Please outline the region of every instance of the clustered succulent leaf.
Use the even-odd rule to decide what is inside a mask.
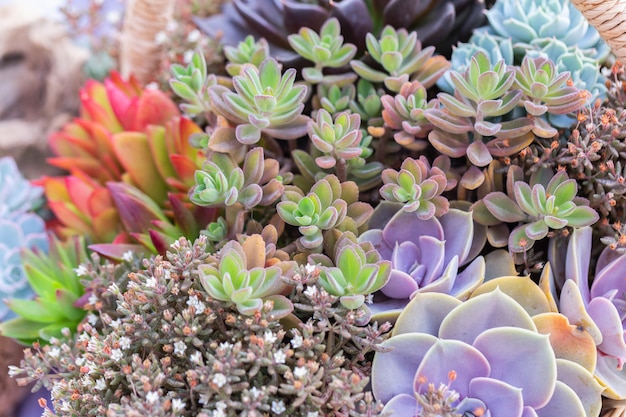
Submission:
[[[431,167],[427,159],[422,155],[418,160],[407,158],[403,161],[400,170],[385,169],[382,174],[383,185],[380,189],[380,194],[385,200],[403,203],[403,209],[409,212],[416,212],[419,219],[426,220],[434,216],[439,217],[447,213],[449,206],[449,201],[441,195],[456,185],[446,178],[445,173],[436,166]]]
[[[294,139],[302,135],[306,128],[307,117],[302,115],[304,108],[303,102],[306,96],[308,87],[304,85],[294,85],[296,70],[292,68],[287,69],[282,75],[280,66],[274,58],[267,58],[259,67],[249,64],[242,67],[239,75],[233,77],[233,85],[235,92],[222,85],[214,85],[209,88],[209,94],[216,113],[237,124],[235,134],[238,141],[243,144],[250,145],[259,141],[263,132],[270,134],[274,137],[282,139]]]
[[[442,57],[433,57],[434,47],[429,47],[422,49],[421,43],[417,38],[417,32],[408,33],[404,28],[396,30],[390,26],[386,26],[383,30],[379,39],[369,32],[366,38],[368,52],[375,61],[382,66],[383,72],[372,68],[363,62],[358,60],[351,61],[352,68],[359,76],[368,81],[375,82],[383,82],[386,88],[395,92],[400,91],[401,86],[408,81],[418,81],[426,87],[432,86],[440,75],[448,69],[449,63]]]
[[[189,64],[185,67],[179,64],[174,64],[169,68],[173,77],[170,81],[170,86],[175,94],[187,102],[181,104],[181,109],[187,114],[193,116],[202,114],[210,111],[210,106],[208,94],[208,88],[216,83],[216,77],[207,75],[207,66],[205,58],[201,52],[195,51],[192,56]]]
[[[319,34],[307,27],[301,28],[297,34],[288,35],[288,40],[291,47],[301,56],[315,64],[315,66],[302,69],[303,78],[307,81],[313,84],[322,82],[326,83],[330,83],[338,80],[337,76],[331,77],[325,77],[322,72],[323,68],[340,68],[346,66],[355,55],[357,51],[356,46],[348,43],[343,44],[343,38],[340,34],[340,23],[335,17],[325,22],[321,28]],[[351,77],[344,80],[349,82]]]
[[[489,213],[498,220],[509,223],[520,222],[524,223],[513,230],[509,237],[509,249],[514,252],[525,252],[533,246],[535,241],[545,238],[551,229],[561,229],[567,226],[577,228],[591,225],[599,219],[597,212],[588,206],[588,202],[577,197],[578,187],[574,179],[569,179],[566,172],[558,171],[545,186],[540,183],[530,185],[523,181],[515,181],[513,188],[513,198],[501,192],[490,193],[481,200]]]
[[[335,167],[336,163],[343,164],[349,160],[359,158],[362,152],[360,145],[362,137],[362,132],[360,128],[360,118],[358,114],[343,112],[333,118],[330,113],[321,108],[317,113],[316,120],[308,123],[307,130],[313,146],[319,151],[323,153],[323,156],[316,158],[315,162],[321,169],[329,169]]]
[[[252,35],[248,35],[245,39],[240,42],[235,46],[228,45],[224,47],[224,54],[227,58],[228,62],[225,68],[230,76],[235,76],[240,74],[242,66],[245,64],[251,64],[259,68],[263,61],[270,57],[269,46],[267,41],[262,38],[256,41]]]

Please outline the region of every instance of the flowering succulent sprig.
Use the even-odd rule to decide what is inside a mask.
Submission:
[[[417,38],[417,33],[401,29],[396,30],[390,26],[386,26],[382,31],[379,39],[369,32],[366,37],[367,49],[371,57],[382,66],[384,72],[372,68],[360,60],[354,60],[350,62],[353,70],[363,79],[373,82],[383,82],[388,89],[394,92],[398,92],[403,84],[410,80],[418,81],[427,88],[433,85],[436,81],[449,67],[449,62],[443,57],[433,57],[435,49],[431,47],[422,48],[421,42]]]
[[[46,346],[37,345],[28,351],[20,368],[12,367],[10,373],[23,383],[36,382],[52,390],[52,401],[56,412],[72,414],[90,411],[88,415],[125,414],[140,412],[157,416],[212,417],[219,413],[224,416],[273,414],[305,417],[350,413],[356,417],[379,416],[382,407],[366,390],[369,372],[365,359],[347,353],[359,351],[364,355],[378,348],[390,325],[363,324],[363,312],[346,309],[332,296],[316,284],[315,268],[300,268],[302,275],[294,275],[289,281],[307,282],[291,296],[297,301],[295,313],[303,320],[290,328],[271,318],[265,307],[255,315],[243,315],[227,303],[213,299],[200,284],[201,267],[212,260],[206,250],[205,239],[201,238],[193,244],[183,238],[177,241],[166,256],[147,259],[129,274],[97,277],[113,282],[97,298],[98,312],[90,322],[83,323],[77,336],[66,332]]]
[[[355,55],[358,50],[355,45],[349,43],[343,44],[343,38],[340,34],[341,27],[338,19],[333,18],[326,21],[321,28],[319,34],[313,30],[307,27],[302,27],[297,34],[288,35],[288,40],[291,47],[301,56],[315,64],[315,67],[307,67],[302,69],[302,76],[308,82],[313,84],[320,83],[332,84],[338,82],[346,83],[355,78],[354,74],[349,74],[326,76],[322,72],[323,68],[340,68],[346,66]]]
[[[233,77],[234,92],[221,85],[214,85],[209,88],[209,94],[214,111],[237,125],[235,132],[236,139],[241,143],[247,145],[253,144],[259,141],[263,132],[280,139],[294,139],[303,135],[306,130],[307,117],[301,114],[304,109],[303,102],[307,93],[307,85],[294,85],[296,70],[292,68],[287,69],[283,75],[277,60],[268,57],[259,67],[249,64],[242,67],[239,75]]]
[[[403,210],[417,213],[418,218],[426,220],[434,216],[439,217],[447,213],[449,206],[448,200],[440,194],[451,189],[457,184],[446,178],[445,172],[436,166],[437,160],[432,168],[426,157],[422,155],[419,159],[406,158],[403,162],[399,171],[389,168],[382,171],[382,179],[384,184],[380,189],[380,194],[385,200],[403,203]]]

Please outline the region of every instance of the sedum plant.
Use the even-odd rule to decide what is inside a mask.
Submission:
[[[215,112],[237,125],[234,135],[237,141],[243,144],[250,145],[259,141],[263,132],[281,139],[294,139],[302,135],[305,131],[308,118],[301,114],[304,108],[303,100],[306,96],[308,87],[304,85],[294,85],[296,73],[294,68],[286,69],[284,76],[277,61],[272,58],[268,58],[258,67],[251,65],[244,65],[239,75],[233,77],[234,92],[221,85],[214,85],[209,88],[209,95]]]
[[[509,250],[513,252],[525,252],[533,246],[535,241],[543,239],[547,236],[550,229],[561,229],[567,226],[577,228],[591,225],[599,219],[597,212],[589,207],[586,201],[576,196],[578,187],[575,180],[569,179],[565,171],[559,171],[550,178],[549,182],[545,185],[539,182],[530,185],[522,181],[516,181],[513,186],[513,196],[509,196],[502,192],[494,192],[485,196],[482,201],[489,214],[498,220],[509,223],[522,222],[510,234],[508,242]]]
[[[381,260],[379,254],[372,248],[362,244],[358,244],[354,235],[348,232],[339,237],[334,247],[333,260],[323,255],[310,255],[308,259],[310,264],[319,264],[319,283],[328,293],[339,298],[341,305],[348,309],[354,310],[360,308],[364,305],[366,296],[377,291],[386,284],[389,279],[391,271],[391,261]]]
[[[324,155],[315,159],[316,164],[321,168],[326,169],[337,167],[338,177],[345,177],[345,166],[348,160],[359,158],[363,151],[360,146],[362,138],[362,132],[360,129],[360,118],[358,114],[343,112],[333,118],[330,113],[321,108],[317,113],[316,120],[308,123],[307,130],[313,146]]]
[[[376,70],[363,62],[358,60],[351,61],[352,69],[363,79],[373,82],[383,82],[386,88],[395,92],[400,91],[402,85],[408,81],[418,81],[427,88],[433,85],[438,77],[448,68],[449,64],[443,57],[433,57],[434,47],[422,48],[415,32],[409,33],[404,29],[395,30],[392,26],[386,26],[383,30],[379,39],[369,32],[366,38],[368,52],[375,61],[382,66],[383,71]]]
[[[454,181],[447,179],[445,173],[436,165],[442,158],[436,159],[433,168],[423,154],[418,160],[407,158],[402,162],[399,172],[389,168],[383,171],[382,176],[383,185],[380,189],[381,196],[387,201],[403,203],[403,210],[410,212],[416,212],[419,219],[426,220],[434,216],[440,217],[447,213],[449,206],[449,201],[442,196],[443,192],[452,189],[455,185]]]
[[[259,67],[264,60],[270,57],[269,46],[267,41],[263,38],[256,41],[252,35],[248,35],[245,39],[240,42],[235,46],[230,46],[228,45],[224,47],[224,53],[228,61],[225,68],[230,76],[235,76],[240,74],[242,66],[245,64],[251,64],[257,67]]]
[[[307,27],[301,28],[297,34],[288,35],[288,40],[291,47],[301,56],[315,64],[315,67],[307,67],[302,69],[302,75],[305,80],[311,84],[324,83],[329,84],[337,82],[349,82],[351,78],[356,78],[347,74],[343,76],[326,76],[322,73],[323,68],[340,68],[346,66],[355,55],[357,51],[356,46],[348,43],[343,44],[343,38],[340,34],[340,23],[335,17],[326,21],[321,28],[319,34],[313,30]]]
[[[285,296],[280,294],[287,288],[281,279],[283,272],[278,266],[265,266],[264,248],[258,246],[263,243],[261,235],[251,235],[241,244],[235,241],[228,242],[219,252],[219,260],[217,265],[204,265],[199,269],[200,275],[200,281],[203,287],[212,298],[229,303],[233,303],[241,314],[250,316],[266,310],[270,316],[276,319],[283,317],[290,313],[293,308],[290,301]],[[272,306],[268,309],[264,307],[265,302]]]

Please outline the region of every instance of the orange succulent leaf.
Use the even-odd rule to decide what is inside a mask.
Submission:
[[[115,152],[118,159],[135,185],[160,205],[167,199],[167,185],[160,175],[158,168],[154,160],[150,157],[151,151],[147,135],[140,132],[122,132],[114,135],[113,140]]]
[[[60,225],[59,230],[62,230],[61,235],[66,238],[72,235],[76,235],[80,234],[92,238],[92,230],[87,217],[82,213],[72,204],[61,201],[49,201],[49,207],[59,221]]]
[[[182,155],[171,155],[170,160],[173,166],[176,173],[175,177],[179,179],[179,183],[183,184],[186,189],[183,191],[188,191],[195,183],[194,177],[196,170],[200,169],[201,165],[199,167],[198,164],[187,157]]]
[[[538,332],[549,335],[549,339],[557,358],[566,359],[578,363],[592,373],[594,372],[596,366],[597,356],[596,345],[591,335],[584,328],[572,325],[564,315],[550,312],[537,315],[533,317],[533,321],[537,327]]]
[[[93,242],[110,242],[114,240],[120,231],[120,220],[116,207],[112,207],[98,212],[98,214],[94,217],[92,222],[94,233]]]
[[[96,178],[99,182],[104,182],[116,179],[111,173],[110,170],[103,169],[103,165],[100,161],[92,159],[84,159],[72,157],[58,157],[56,158],[48,158],[47,161],[50,165],[69,171],[74,169],[78,169],[84,172],[91,177]]]
[[[191,120],[185,117],[180,117],[179,119],[172,122],[167,128],[172,128],[174,136],[175,150],[173,153],[184,155],[193,160],[206,158],[202,151],[191,146],[190,139],[192,135],[203,132],[201,128]]]

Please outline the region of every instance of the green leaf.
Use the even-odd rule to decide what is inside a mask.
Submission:
[[[595,210],[590,207],[586,206],[579,206],[574,209],[572,213],[567,216],[568,226],[579,228],[578,227],[590,226],[599,220],[599,214]]]
[[[503,222],[512,223],[523,221],[528,217],[526,215],[512,199],[502,192],[493,192],[486,195],[483,199],[484,204],[487,209],[494,217]]]

